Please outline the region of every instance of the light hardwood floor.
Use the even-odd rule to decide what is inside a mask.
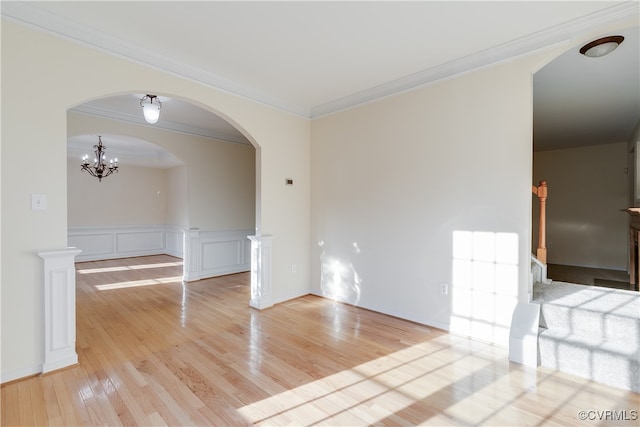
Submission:
[[[559,425],[637,425],[640,396],[541,368],[532,369],[508,362],[506,350],[455,336],[431,328],[309,295],[260,312],[248,307],[250,276],[246,273],[182,284],[180,260],[165,255],[77,264],[77,346],[79,365],[56,372],[2,385],[2,425],[145,425],[213,425],[217,426],[258,425],[323,425],[348,426],[375,425]],[[580,411],[586,411],[587,421],[580,421]]]

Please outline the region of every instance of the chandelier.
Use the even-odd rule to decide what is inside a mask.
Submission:
[[[82,159],[81,167],[83,171],[87,171],[91,175],[98,178],[101,183],[102,178],[110,175],[115,172],[118,172],[117,158],[114,160],[110,160],[109,165],[105,164],[105,154],[106,146],[102,145],[101,136],[98,136],[99,141],[97,145],[94,145],[95,155],[93,166],[91,166],[88,160],[89,156],[85,154]]]

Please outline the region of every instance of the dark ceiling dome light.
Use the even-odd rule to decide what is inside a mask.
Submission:
[[[625,37],[618,35],[601,38],[593,41],[585,45],[580,49],[580,53],[588,57],[601,57],[606,55],[610,53],[618,47],[623,41]]]

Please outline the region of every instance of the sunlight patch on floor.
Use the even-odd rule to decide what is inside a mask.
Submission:
[[[317,424],[366,425],[394,423],[396,413],[405,411],[412,412],[412,405],[420,405],[422,413],[432,399],[440,400],[436,405],[441,407],[454,404],[456,399],[463,399],[467,396],[457,396],[457,382],[462,380],[465,384],[469,381],[464,377],[469,375],[469,366],[483,378],[491,375],[495,368],[490,360],[480,355],[454,349],[447,344],[428,342],[410,347],[306,384],[240,408],[239,412],[249,423],[271,425],[296,424],[304,425]],[[473,420],[461,420],[458,413],[454,418],[435,410],[421,421],[448,425],[455,424],[455,420],[464,422]],[[464,371],[458,368],[459,364],[465,365]],[[478,387],[484,386],[481,380]]]
[[[182,266],[184,262],[180,261],[178,262],[157,263],[151,264],[145,264],[125,266],[104,267],[100,268],[84,269],[80,269],[76,271],[80,274],[91,274],[122,271],[135,270],[157,268],[171,267],[178,266]]]
[[[133,281],[129,281],[119,282],[108,284],[95,285],[95,288],[102,291],[106,290],[110,290],[136,287],[149,286],[161,284],[176,283],[182,283],[182,276],[175,276],[173,277],[169,277],[150,279],[139,280]]]

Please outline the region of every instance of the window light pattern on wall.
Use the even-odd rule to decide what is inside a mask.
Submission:
[[[462,333],[493,342],[507,344],[512,314],[517,302],[518,284],[518,236],[514,233],[463,231],[453,231],[452,287],[452,309],[451,328],[452,332]]]

